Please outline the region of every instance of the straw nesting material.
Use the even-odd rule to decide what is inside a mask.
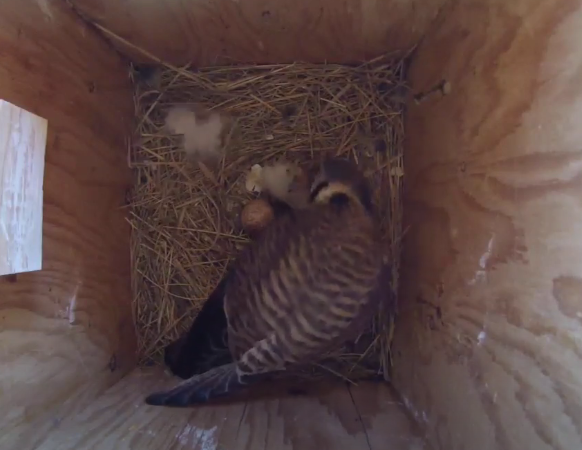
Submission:
[[[245,188],[245,176],[252,166],[283,158],[311,170],[327,155],[346,156],[357,161],[373,182],[375,202],[393,268],[393,277],[386,287],[397,293],[401,229],[401,191],[403,179],[402,151],[403,143],[403,112],[406,89],[404,82],[404,62],[385,56],[358,66],[302,64],[205,68],[197,71],[160,66],[155,85],[136,82],[135,102],[138,119],[137,137],[128,157],[135,178],[129,217],[132,228],[132,247],[134,310],[141,364],[161,363],[164,347],[187,329],[209,294],[223,276],[226,266],[249,240],[240,230],[239,215],[243,205],[253,197]],[[178,137],[169,135],[164,126],[164,113],[174,105],[195,105],[227,112],[234,120],[232,131],[225,141],[225,156],[215,169],[198,164],[185,157]],[[393,328],[392,314],[384,310],[367,335],[303,373],[309,376],[324,373],[334,373],[349,380],[377,375],[388,377],[389,349]]]

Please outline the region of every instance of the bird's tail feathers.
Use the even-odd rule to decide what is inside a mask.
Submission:
[[[213,399],[226,396],[238,390],[253,381],[254,376],[242,376],[237,371],[237,367],[235,363],[231,363],[211,369],[210,371],[192,377],[171,389],[150,394],[145,400],[146,404],[154,406],[183,407],[205,403]]]

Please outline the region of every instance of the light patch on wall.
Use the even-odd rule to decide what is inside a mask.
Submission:
[[[48,0],[37,0],[37,4],[38,4],[46,20],[52,21],[53,20],[53,16],[52,12],[51,7]]]
[[[48,121],[40,117],[0,99],[0,275],[5,275],[40,270],[42,265],[43,182]]]

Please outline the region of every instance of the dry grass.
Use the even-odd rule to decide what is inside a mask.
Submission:
[[[186,330],[208,295],[223,275],[225,267],[247,241],[238,224],[238,212],[251,196],[244,190],[244,176],[251,166],[281,157],[312,167],[325,155],[340,155],[355,158],[374,182],[376,204],[393,263],[393,275],[390,288],[397,292],[401,230],[401,206],[403,128],[402,113],[406,90],[403,73],[404,63],[385,56],[359,66],[293,64],[289,65],[218,67],[192,72],[184,68],[162,67],[156,88],[137,82],[135,99],[138,118],[138,137],[129,155],[135,185],[131,201],[130,221],[133,229],[132,245],[134,312],[138,333],[140,362],[145,365],[160,361],[163,347]],[[226,111],[235,117],[235,131],[227,141],[226,156],[217,172],[208,171],[185,160],[176,139],[163,132],[163,112],[169,105],[195,103]],[[384,310],[375,323],[373,329],[358,341],[303,373],[309,377],[328,372],[350,379],[387,374],[390,363],[389,349],[393,328],[393,317]]]

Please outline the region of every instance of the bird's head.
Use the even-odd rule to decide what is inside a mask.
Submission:
[[[346,159],[336,158],[331,158],[324,161],[311,187],[310,198],[313,203],[321,203],[342,205],[351,202],[356,202],[362,205],[368,212],[372,213],[372,194],[371,189],[364,175],[355,163]]]

